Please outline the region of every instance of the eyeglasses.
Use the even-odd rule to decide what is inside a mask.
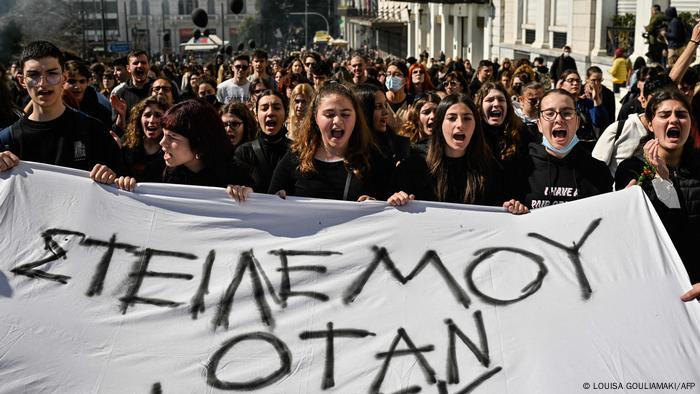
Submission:
[[[255,89],[254,92],[255,95],[259,95],[263,93],[263,92],[268,89],[266,89],[262,88],[264,89]]]
[[[165,93],[168,93],[172,91],[172,88],[167,86],[153,86],[152,89],[153,92],[157,92],[161,91]]]
[[[235,129],[242,125],[244,123],[241,121],[227,121],[229,122],[224,122],[224,126],[227,127]]]
[[[572,84],[575,83],[581,83],[581,79],[577,78],[569,78],[565,79],[565,82]]]
[[[445,81],[445,86],[455,86],[459,85],[459,82],[455,80]]]
[[[32,72],[25,74],[24,77],[25,81],[29,86],[34,87],[38,86],[41,82],[42,79],[44,79],[47,85],[52,86],[57,85],[61,82],[62,74],[58,72],[55,73],[43,74]]]
[[[244,65],[238,64],[239,65],[234,65],[234,68],[238,70],[246,70],[248,69],[248,65]]]
[[[539,99],[537,98],[533,98],[531,99],[527,99],[528,103],[533,106],[537,105],[539,103]]]
[[[418,69],[417,70],[413,70],[412,73],[413,75],[422,74],[423,72],[422,70]]]
[[[546,109],[539,112],[542,118],[548,121],[554,121],[557,115],[560,115],[562,119],[567,120],[567,121],[573,119],[576,114],[576,109],[567,108],[560,111],[557,111],[553,109]]]
[[[316,62],[307,62],[309,63],[305,63],[306,67],[309,67],[316,64]]]

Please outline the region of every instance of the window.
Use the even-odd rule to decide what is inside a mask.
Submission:
[[[195,1],[193,0],[178,0],[178,15],[187,15],[192,13],[195,8]]]
[[[534,42],[536,37],[536,31],[531,29],[526,29],[525,32],[525,42],[526,44],[530,44]]]
[[[136,0],[130,0],[129,6],[130,10],[130,15],[137,15],[138,13]]]
[[[207,11],[208,15],[215,15],[216,13],[216,9],[214,0],[208,0],[207,3]]]
[[[150,13],[149,4],[149,0],[142,0],[142,14],[145,15],[149,15]]]
[[[178,15],[183,15],[185,14],[184,9],[184,0],[178,0]]]
[[[162,5],[162,13],[164,16],[168,16],[170,13],[169,4],[169,0],[163,0]]]
[[[566,45],[567,39],[567,33],[555,32],[553,34],[553,42],[552,47],[555,48],[562,48]]]
[[[537,1],[535,0],[528,0],[527,2],[526,17],[526,24],[532,25],[536,25],[537,15]]]

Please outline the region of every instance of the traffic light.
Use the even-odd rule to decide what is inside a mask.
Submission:
[[[230,3],[230,8],[231,12],[235,14],[239,14],[242,12],[244,4],[243,5],[243,0],[231,0]]]

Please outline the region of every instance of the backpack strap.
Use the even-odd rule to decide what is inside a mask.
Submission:
[[[353,177],[353,173],[352,169],[347,169],[347,174],[344,189],[343,196],[343,200],[347,200],[350,188],[351,181]]]
[[[623,129],[625,122],[624,120],[617,120],[618,123],[614,140],[615,143],[619,138]]]
[[[266,177],[271,176],[272,170],[271,172],[269,164],[264,155],[261,144],[259,139],[255,139],[252,143],[252,147],[255,155],[258,160],[260,169],[261,169]]]

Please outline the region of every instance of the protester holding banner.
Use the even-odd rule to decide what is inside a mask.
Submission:
[[[524,213],[528,210],[517,201],[511,200],[505,203],[507,196],[504,191],[504,178],[501,166],[493,157],[485,139],[477,106],[464,93],[446,96],[437,107],[437,113],[430,141],[428,153],[426,160],[414,153],[397,167],[398,191],[387,200],[391,205],[403,205],[415,198],[422,200],[470,204],[504,206],[512,213]]]
[[[159,144],[164,152],[163,160],[157,160],[148,164],[140,181],[185,184],[189,185],[223,187],[230,183],[239,183],[244,181],[235,169],[232,162],[232,148],[220,119],[214,108],[203,100],[188,100],[177,104],[168,110],[162,119],[163,136]],[[123,176],[116,179],[115,184],[121,189],[132,191],[136,185],[136,178]]]
[[[526,163],[527,183],[525,189],[518,194],[529,209],[539,208],[601,194],[612,190],[612,178],[605,163],[593,158],[586,148],[580,146],[576,132],[579,128],[580,119],[577,114],[575,97],[566,90],[556,89],[546,93],[540,101],[538,127],[543,136],[542,144],[530,143],[529,148],[529,157]]]
[[[692,283],[700,282],[700,267],[698,263],[697,242],[700,238],[700,153],[693,148],[693,140],[689,137],[691,125],[691,107],[685,96],[677,89],[656,92],[646,106],[645,115],[648,120],[648,127],[654,135],[641,139],[640,146],[644,153],[643,158],[633,157],[624,161],[618,166],[615,177],[617,189],[636,184],[642,187],[654,206],[688,272]]]
[[[122,150],[127,170],[126,174],[137,179],[141,179],[144,171],[147,164],[155,160],[162,160],[163,152],[159,143],[163,136],[162,126],[161,121],[169,106],[163,97],[154,95],[143,100],[134,106],[129,117],[129,123],[125,132]]]
[[[389,175],[393,167],[393,162],[387,161],[373,145],[372,137],[362,113],[360,104],[349,88],[337,83],[330,83],[323,86],[316,95],[311,107],[311,116],[306,117],[299,131],[298,137],[293,144],[290,151],[281,159],[274,173],[268,193],[276,193],[283,198],[287,195],[341,200],[362,201],[376,198],[385,199],[388,195],[387,183],[391,180]]]
[[[30,96],[31,114],[16,121],[13,125],[0,131],[0,171],[8,170],[18,164],[20,159],[45,163],[91,171],[90,177],[101,182],[112,182],[116,177],[116,172],[123,171],[123,162],[117,145],[104,126],[99,121],[65,105],[62,98],[66,78],[63,72],[64,62],[62,52],[54,45],[45,41],[35,41],[26,46],[21,55],[19,80]]]
[[[252,181],[251,185],[254,191],[260,193],[266,193],[269,187],[272,174],[279,161],[289,149],[290,141],[287,137],[287,130],[285,126],[288,112],[287,100],[281,93],[271,90],[266,90],[256,102],[256,115],[260,132],[258,138],[239,147],[235,153],[235,161],[244,173],[250,174]]]

